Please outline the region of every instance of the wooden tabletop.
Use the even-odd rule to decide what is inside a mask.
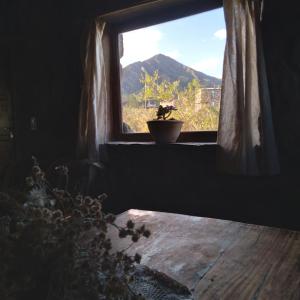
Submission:
[[[152,234],[149,239],[143,239],[127,250],[131,254],[137,252],[142,254],[142,263],[165,273],[188,287],[193,293],[195,300],[201,299],[220,299],[240,300],[248,299],[255,300],[262,299],[281,300],[300,299],[300,232],[223,220],[149,211],[135,210],[130,210],[118,216],[117,221],[118,225],[124,225],[128,219],[132,219],[137,225],[144,224],[151,230]],[[123,249],[130,244],[128,240],[113,239],[114,248]]]

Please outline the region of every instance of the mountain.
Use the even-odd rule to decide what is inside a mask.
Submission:
[[[161,80],[167,80],[171,82],[176,80],[180,80],[180,88],[185,88],[191,80],[195,79],[199,80],[203,87],[213,87],[221,85],[221,79],[207,75],[203,73],[186,66],[167,56],[162,54],[158,54],[149,59],[142,62],[136,62],[125,67],[122,71],[122,80],[121,85],[123,94],[129,95],[129,94],[137,92],[143,88],[143,84],[139,81],[142,75],[142,68],[148,73],[152,75],[156,69],[158,72]]]

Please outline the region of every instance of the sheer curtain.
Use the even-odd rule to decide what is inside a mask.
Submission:
[[[83,59],[83,69],[84,79],[82,89],[79,118],[79,131],[78,154],[79,158],[87,158],[94,161],[105,160],[104,144],[108,141],[110,134],[110,121],[109,84],[109,40],[106,29],[106,23],[100,19],[96,19],[90,23],[84,42],[85,45]]]
[[[224,10],[227,33],[227,39],[224,58],[223,83],[219,122],[218,139],[219,150],[218,157],[218,166],[220,171],[233,174],[256,175],[273,175],[279,173],[279,166],[273,129],[270,100],[260,33],[261,0],[224,0]]]

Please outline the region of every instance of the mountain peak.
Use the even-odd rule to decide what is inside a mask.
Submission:
[[[159,59],[163,58],[167,58],[171,59],[172,58],[168,56],[160,53],[158,54],[157,54],[150,58],[150,59],[154,59],[158,58]]]
[[[154,61],[152,60],[157,61],[167,61],[175,63],[179,63],[178,64],[180,63],[174,59],[173,58],[168,56],[164,54],[158,53],[160,54],[157,54],[150,58],[142,62]]]
[[[144,70],[149,74],[153,74],[157,69],[160,79],[161,80],[166,80],[172,82],[176,80],[180,80],[180,88],[185,88],[191,80],[195,79],[200,81],[201,85],[205,87],[213,87],[221,85],[221,80],[217,78],[207,75],[201,72],[195,70],[185,65],[166,55],[160,53],[146,60],[139,62],[134,63],[127,66],[123,69],[122,84],[122,91],[128,95],[137,92],[144,87],[140,81],[142,74],[142,70]]]

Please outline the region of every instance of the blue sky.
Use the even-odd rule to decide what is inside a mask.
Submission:
[[[124,42],[124,55],[121,60],[122,65],[125,66],[133,62],[145,60],[159,53],[167,55],[186,65],[204,73],[220,78],[222,77],[223,57],[226,38],[225,22],[222,8],[176,20],[149,27],[128,32],[123,34]]]

